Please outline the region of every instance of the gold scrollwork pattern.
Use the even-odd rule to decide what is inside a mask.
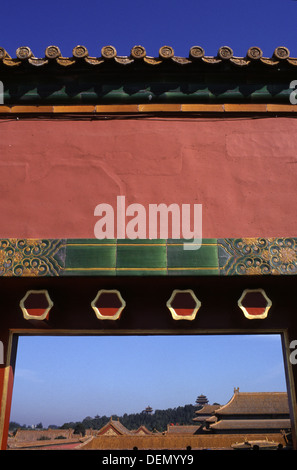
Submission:
[[[65,258],[66,244],[65,240],[11,239],[2,239],[0,242],[0,276],[19,276],[23,277],[30,276],[34,277],[39,276],[54,276],[59,275],[65,264]]]
[[[220,273],[226,275],[253,275],[276,274],[297,274],[297,238],[243,238],[241,239],[222,239],[218,240],[219,259],[220,269]]]

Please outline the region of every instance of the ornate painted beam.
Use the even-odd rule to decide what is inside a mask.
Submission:
[[[297,275],[297,238],[243,238],[241,239],[204,239],[201,248],[196,250],[184,250],[183,240],[113,240],[79,239],[48,240],[42,239],[4,239],[0,240],[0,276],[13,277],[76,276],[217,276],[266,275]]]

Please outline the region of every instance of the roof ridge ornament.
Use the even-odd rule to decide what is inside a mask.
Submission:
[[[71,65],[83,59],[88,63],[94,65],[101,64],[112,59],[124,65],[143,60],[145,62],[152,65],[160,64],[171,59],[175,62],[182,65],[199,63],[216,64],[223,63],[229,60],[233,63],[239,66],[246,66],[257,61],[270,66],[275,66],[281,61],[297,67],[297,58],[290,58],[290,52],[288,48],[283,46],[276,47],[271,57],[263,57],[263,52],[261,48],[256,46],[251,46],[243,57],[234,56],[232,48],[228,46],[224,46],[220,47],[216,55],[208,56],[202,47],[197,45],[191,47],[187,56],[183,57],[176,56],[173,48],[167,45],[163,46],[159,49],[159,55],[155,57],[148,56],[145,48],[140,45],[135,45],[127,56],[118,56],[116,49],[110,45],[102,47],[101,52],[101,56],[95,57],[90,57],[87,48],[82,45],[78,45],[73,48],[72,57],[64,57],[58,46],[51,45],[46,48],[44,57],[40,58],[36,57],[32,51],[28,46],[21,46],[16,51],[16,57],[12,58],[3,47],[0,47],[0,62],[7,66],[21,65],[23,63],[27,63],[37,66],[47,64],[47,60],[55,61],[59,65],[66,66]]]
[[[55,59],[61,56],[61,52],[58,46],[51,45],[46,48],[45,53],[46,58],[51,59]]]
[[[0,47],[0,60],[3,59],[7,58],[11,58],[7,52],[3,47]]]
[[[30,48],[26,46],[20,46],[16,51],[16,55],[18,59],[25,60],[30,58],[33,57],[33,54]]]
[[[274,52],[273,56],[279,60],[289,59],[290,53],[289,49],[283,46],[279,46],[281,47],[277,47]]]
[[[135,59],[142,59],[146,57],[146,51],[144,47],[139,45],[138,46],[134,46],[131,50],[131,56]]]
[[[169,59],[174,57],[174,51],[172,47],[168,46],[162,46],[159,50],[159,57],[163,59]]]
[[[192,46],[189,53],[189,57],[193,59],[200,59],[204,57],[205,53],[204,49],[202,47],[198,46]]]
[[[117,56],[117,52],[114,46],[109,45],[107,46],[102,47],[101,52],[101,56],[105,59],[113,59]]]
[[[78,59],[84,58],[88,56],[88,51],[86,47],[81,45],[78,45],[74,47],[72,52],[73,56],[74,57]]]
[[[223,60],[227,60],[232,58],[233,56],[233,50],[228,46],[222,46],[221,48],[220,46],[218,53],[218,57]]]
[[[247,54],[247,58],[251,60],[258,60],[262,58],[263,54],[262,50],[258,47],[256,46],[254,46],[249,48]]]

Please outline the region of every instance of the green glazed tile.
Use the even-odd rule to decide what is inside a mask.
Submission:
[[[218,275],[219,273],[219,269],[217,268],[209,268],[203,267],[205,268],[194,269],[196,268],[169,268],[168,271],[168,276],[211,276]]]
[[[116,259],[116,244],[114,240],[67,240],[66,255],[65,274],[90,275],[107,275],[115,273]]]
[[[188,250],[184,249],[184,241],[180,240],[168,240],[167,249],[167,254],[168,274],[196,274],[196,275],[203,274],[217,274],[219,271],[217,243],[215,239],[204,239],[200,248],[196,250]]]
[[[165,268],[160,269],[156,268],[149,268],[145,269],[139,268],[140,269],[134,268],[135,269],[131,268],[128,269],[122,268],[116,270],[116,275],[119,276],[162,276],[167,275],[167,269]]]
[[[116,266],[119,273],[125,270],[126,272],[131,271],[131,273],[139,271],[148,272],[146,273],[152,272],[156,269],[162,271],[166,271],[167,266],[166,247],[164,240],[144,240],[130,241],[125,240],[121,241],[118,241],[117,248],[117,262]]]
[[[67,276],[85,276],[83,277],[90,276],[115,276],[116,274],[116,269],[114,268],[104,268],[100,269],[92,268],[66,268],[61,275],[66,277]]]

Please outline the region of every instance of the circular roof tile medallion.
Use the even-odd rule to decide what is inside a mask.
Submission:
[[[74,57],[79,59],[80,58],[84,58],[88,56],[88,51],[86,47],[81,45],[76,45],[78,46],[75,46],[72,52]]]
[[[252,47],[250,48],[249,48],[247,53],[247,57],[252,60],[257,60],[261,58],[262,58],[263,54],[262,50],[258,47]]]
[[[59,48],[60,47],[54,46],[48,46],[45,51],[45,56],[49,59],[55,59],[61,56],[61,52]]]
[[[23,313],[24,318],[27,320],[44,320],[48,319],[50,311],[53,305],[53,303],[49,295],[47,290],[29,290],[24,297],[20,302],[20,307]]]
[[[159,50],[159,57],[163,59],[169,59],[173,57],[174,57],[174,51],[172,47],[168,46],[162,46]]]
[[[131,51],[131,56],[135,59],[141,59],[145,57],[146,55],[146,51],[144,47],[142,46],[134,46]]]
[[[246,318],[251,319],[265,319],[272,304],[271,300],[267,296],[263,289],[247,289],[243,291],[243,293],[238,301],[238,305],[243,312]]]
[[[201,305],[201,302],[197,298],[192,290],[188,289],[189,290],[177,290],[177,289],[172,292],[172,294],[170,298],[166,304],[171,313],[174,320],[194,320],[199,309]]]
[[[112,59],[116,57],[117,56],[117,52],[114,46],[108,45],[110,46],[104,46],[101,50],[101,54],[103,58],[108,59]]]
[[[286,47],[280,46],[282,47],[277,47],[274,52],[274,55],[277,59],[282,60],[289,58],[290,54],[290,52]]]
[[[33,55],[33,54],[30,48],[26,46],[21,46],[23,47],[19,47],[16,51],[16,54],[17,58],[22,59],[22,60],[31,58]]]
[[[203,48],[199,46],[194,46],[190,48],[189,56],[193,59],[199,59],[205,56],[205,52]]]
[[[98,319],[103,320],[115,320],[119,319],[122,311],[125,308],[126,304],[119,291],[117,290],[110,290],[100,289],[95,298],[92,302],[91,305]]]
[[[0,59],[2,59],[6,57],[7,57],[7,53],[5,49],[2,47],[0,47]]]
[[[224,59],[222,60],[227,60],[233,57],[233,51],[230,47],[226,46],[224,46],[219,49],[218,54],[219,58]]]

